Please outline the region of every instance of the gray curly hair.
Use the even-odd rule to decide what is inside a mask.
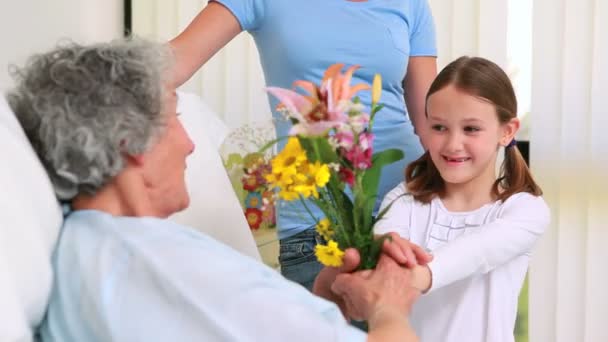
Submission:
[[[93,194],[124,168],[124,154],[134,155],[146,151],[152,141],[164,129],[163,106],[165,95],[164,84],[173,60],[169,46],[138,39],[132,38],[105,43],[85,46],[74,43],[65,44],[49,52],[31,57],[23,68],[13,68],[12,73],[17,85],[7,95],[8,102],[15,113],[38,156],[47,170],[59,199],[70,200],[80,193]]]

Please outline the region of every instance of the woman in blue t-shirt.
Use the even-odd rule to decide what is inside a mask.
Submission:
[[[404,178],[403,172],[406,165],[420,156],[423,151],[418,135],[423,137],[424,98],[429,86],[436,74],[436,52],[434,23],[427,0],[373,0],[363,1],[329,0],[286,1],[272,0],[216,0],[210,2],[183,32],[171,41],[176,57],[175,86],[179,86],[226,44],[244,29],[253,36],[259,52],[266,83],[272,86],[290,88],[295,80],[307,80],[319,83],[326,68],[335,62],[361,66],[354,76],[353,83],[371,83],[375,72],[383,75],[383,92],[382,101],[385,106],[376,118],[374,126],[374,150],[379,151],[390,148],[398,148],[404,151],[406,158],[383,169],[379,187],[378,202]],[[315,222],[299,202],[280,203],[277,207],[277,223],[280,242],[280,260],[282,274],[310,289],[316,275],[322,267],[315,259],[314,247],[318,238],[314,230]],[[289,129],[289,122],[276,120],[277,136],[285,136]],[[369,105],[371,101],[369,92],[362,92],[360,97],[363,104]],[[270,97],[271,108],[275,109],[277,101]],[[314,211],[318,218],[322,216],[321,211]],[[272,117],[279,118],[279,114],[275,111]]]

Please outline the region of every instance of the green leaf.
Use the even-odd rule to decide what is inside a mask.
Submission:
[[[300,143],[307,154],[307,158],[312,162],[320,161],[320,162],[325,164],[332,163],[336,163],[339,161],[339,157],[333,147],[328,143],[327,137],[306,137],[298,136]]]
[[[384,104],[376,104],[372,109],[369,121],[368,129],[369,127],[369,132],[372,132],[375,116],[384,106]]]
[[[363,227],[366,228],[366,233],[370,234],[373,227],[373,210],[375,206],[377,195],[373,195],[375,196],[369,196],[365,197],[365,201],[364,206],[362,211],[364,215],[363,218]]]
[[[354,212],[352,200],[347,195],[338,185],[342,185],[339,181],[335,180],[335,182],[330,182],[327,187],[330,205],[335,208],[335,212],[336,224],[340,226],[340,231],[347,236],[343,236],[339,239],[342,246],[349,247],[354,247],[356,246],[350,238],[352,234],[354,225],[353,218],[353,214]]]
[[[393,201],[380,211],[373,221],[373,224],[371,225],[375,225],[375,223],[381,220],[384,216],[390,209],[395,202],[400,198],[405,196],[409,194],[408,193],[404,193],[393,199]]]
[[[360,250],[361,258],[361,262],[359,266],[359,270],[366,269],[372,269],[376,267],[380,254],[384,240],[390,239],[390,235],[385,235],[380,238],[369,240],[369,242],[364,250]]]
[[[383,108],[384,108],[384,104],[378,104],[373,108],[371,113],[372,117]]]
[[[380,176],[382,167],[399,160],[403,157],[403,152],[398,149],[390,149],[374,154],[372,158],[372,167],[364,171],[357,175],[355,185],[353,189],[354,201],[355,208],[353,214],[353,220],[355,224],[355,229],[360,231],[361,234],[368,235],[372,234],[373,224],[373,210],[376,204]]]
[[[401,160],[404,156],[403,152],[398,149],[388,149],[374,154],[372,158],[372,167],[366,170],[363,177],[363,186],[364,193],[368,196],[377,196],[377,192],[381,171],[384,166],[395,162]]]

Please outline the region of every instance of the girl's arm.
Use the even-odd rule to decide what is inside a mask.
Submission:
[[[529,253],[550,222],[550,211],[542,197],[538,197],[525,193],[514,196],[505,202],[502,212],[496,220],[480,227],[479,232],[465,235],[448,243],[434,252],[434,259],[427,266],[417,266],[414,270],[415,286],[420,289],[432,291],[473,275],[485,274],[519,256]]]
[[[175,59],[173,82],[172,86],[178,87],[188,80],[195,72],[217,52],[238,34],[242,31],[240,23],[230,10],[223,5],[216,2],[212,1],[203,9],[187,27],[184,31],[180,33],[177,37],[170,41],[170,45],[174,51]]]

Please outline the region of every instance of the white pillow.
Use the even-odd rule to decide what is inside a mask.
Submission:
[[[62,214],[49,179],[2,94],[0,97],[0,154],[2,158],[2,167],[0,167],[0,332],[0,341],[31,341],[32,329],[39,324],[45,312],[52,281],[51,256],[62,221]]]
[[[178,97],[178,112],[185,128],[195,145],[194,153],[187,159],[186,180],[191,200],[189,208],[170,217],[176,222],[199,229],[245,254],[261,260],[259,253],[237,197],[233,190],[219,153],[219,148],[227,134],[228,130],[226,126],[217,116],[197,95],[179,92]]]

